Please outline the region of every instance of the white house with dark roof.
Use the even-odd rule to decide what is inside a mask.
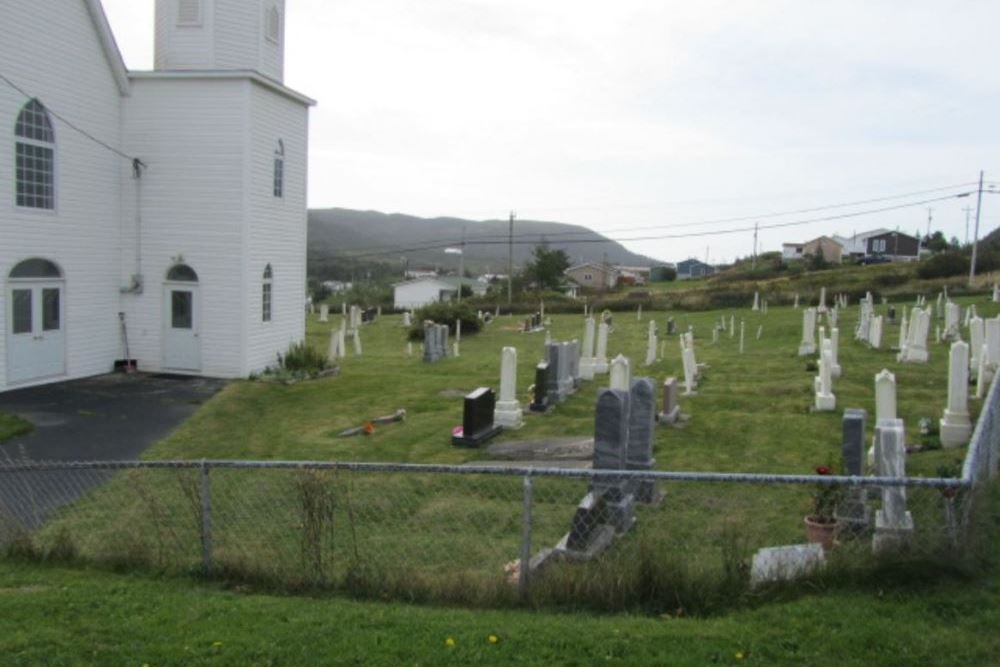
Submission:
[[[143,370],[227,377],[242,377],[275,362],[277,354],[304,337],[307,130],[310,99],[283,85],[285,0],[155,0],[155,69],[147,73],[126,70],[99,0],[33,0],[6,3],[0,30],[0,113],[0,155],[0,183],[0,278],[0,390],[103,373],[128,356]]]
[[[461,287],[466,287],[475,295],[484,295],[488,289],[488,283],[479,280],[455,277],[423,277],[394,284],[394,310],[410,310],[434,303],[455,300]]]

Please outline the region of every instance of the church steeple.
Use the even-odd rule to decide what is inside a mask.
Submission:
[[[155,70],[253,70],[278,81],[283,82],[285,0],[156,0],[155,29]]]

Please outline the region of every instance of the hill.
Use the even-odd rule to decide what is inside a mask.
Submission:
[[[398,269],[404,262],[411,268],[438,266],[447,269],[458,268],[458,255],[446,254],[441,246],[447,244],[458,246],[465,230],[466,246],[464,267],[475,273],[507,273],[509,224],[507,220],[476,221],[450,217],[424,218],[408,215],[333,208],[309,210],[308,244],[309,274],[329,273],[332,268],[345,265],[390,265]],[[582,226],[552,222],[515,220],[513,259],[515,267],[523,266],[530,258],[534,245],[547,241],[551,247],[565,250],[574,264],[588,261],[601,262],[605,254],[607,261],[616,264],[647,266],[659,264],[658,260],[630,252],[618,243]]]

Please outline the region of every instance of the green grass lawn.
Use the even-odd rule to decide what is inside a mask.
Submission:
[[[503,582],[503,565],[519,556],[521,497],[520,479],[365,473],[326,474],[319,480],[332,507],[328,529],[318,539],[322,559],[310,560],[304,546],[303,477],[293,471],[260,472],[218,471],[212,473],[215,560],[219,571],[236,578],[295,586],[322,583],[369,594],[492,605],[512,599]],[[519,393],[526,405],[534,365],[543,352],[544,334],[520,334],[516,319],[502,317],[479,334],[462,340],[460,357],[424,365],[417,345],[409,358],[399,317],[388,317],[362,330],[365,355],[342,360],[340,376],[288,386],[261,382],[233,382],[172,435],[146,452],[146,459],[286,459],[465,463],[483,459],[485,452],[451,447],[450,429],[461,421],[462,394],[482,385],[497,387],[501,346],[519,348]],[[767,315],[744,310],[672,314],[681,330],[694,326],[699,361],[710,365],[695,397],[682,398],[682,410],[692,418],[682,429],[662,428],[656,434],[655,453],[658,469],[809,474],[820,464],[839,464],[841,409],[851,406],[874,411],[873,378],[885,366],[897,374],[900,413],[914,441],[919,417],[939,418],[946,399],[946,346],[933,344],[929,364],[901,365],[887,348],[898,339],[898,327],[887,326],[882,350],[872,350],[853,341],[856,306],[840,315],[842,378],[836,382],[837,412],[811,413],[813,372],[798,354],[802,311],[773,307]],[[725,579],[760,547],[802,542],[811,487],[670,483],[662,508],[639,507],[639,526],[600,562],[581,568],[561,566],[539,581],[537,598],[559,606],[585,601],[603,609],[663,609],[682,598],[686,609],[708,612],[734,604]],[[127,472],[62,512],[34,538],[43,552],[74,553],[87,562],[138,564],[183,574],[200,566],[195,471],[156,470]],[[498,440],[592,435],[595,394],[606,377],[588,384],[549,415],[527,414],[525,427]],[[565,533],[586,482],[541,478],[536,481],[534,548],[550,547]],[[667,314],[646,312],[640,322],[633,313],[616,313],[609,352],[642,360],[649,317],[664,325]],[[922,535],[941,537],[943,500],[935,490],[913,489],[908,500]],[[936,476],[942,466],[957,474],[965,449],[931,451],[910,456],[906,465],[911,475]],[[408,410],[406,422],[380,426],[371,437],[337,438],[338,431],[401,408]],[[682,374],[677,338],[670,338],[662,362],[633,372],[657,378]],[[722,317],[746,320],[745,353],[727,332],[713,346],[710,328]],[[554,339],[582,338],[582,316],[554,316]],[[327,324],[309,321],[309,341],[323,347],[340,317]],[[840,549],[838,559],[861,558],[867,547]],[[984,298],[976,301],[982,315],[994,315],[999,308]]]
[[[0,444],[15,437],[31,432],[33,425],[29,422],[17,416],[0,412]]]
[[[510,608],[469,610],[378,601],[378,597],[449,600],[476,605],[514,604],[499,567],[518,553],[521,480],[364,474],[330,475],[321,480],[335,501],[334,520],[323,540],[323,579],[369,599],[363,602],[317,591],[315,596],[268,595],[274,584],[307,584],[311,573],[302,538],[301,477],[294,473],[212,472],[216,562],[229,584],[203,583],[188,576],[200,563],[196,515],[188,493],[198,478],[188,471],[124,473],[57,517],[35,537],[51,558],[68,555],[133,570],[132,574],[8,560],[0,564],[0,645],[5,664],[595,664],[770,664],[975,665],[996,663],[1000,542],[997,538],[998,493],[981,517],[991,538],[985,577],[961,578],[916,562],[900,570],[856,569],[763,595],[738,590],[738,604],[717,599],[728,591],[707,582],[726,564],[719,551],[738,549],[741,562],[758,546],[802,541],[810,488],[669,484],[662,509],[640,508],[637,528],[598,564],[560,567],[540,579],[531,611]],[[409,359],[399,318],[389,317],[363,330],[365,357],[342,360],[340,377],[291,385],[234,382],[145,457],[355,460],[462,463],[483,458],[484,452],[451,448],[448,434],[461,417],[461,392],[498,382],[500,346],[519,348],[519,393],[524,401],[545,336],[517,333],[516,320],[503,318],[462,343],[461,358],[422,364],[418,344]],[[837,412],[810,415],[812,374],[797,355],[802,311],[773,307],[767,316],[747,310],[673,314],[681,329],[694,326],[699,361],[710,364],[698,395],[681,401],[691,420],[683,429],[660,429],[655,443],[658,469],[810,473],[815,465],[839,461],[841,409],[850,406],[874,411],[873,376],[885,366],[895,371],[899,385],[899,410],[913,441],[919,417],[939,418],[946,398],[946,346],[932,344],[929,365],[899,365],[889,350],[874,351],[852,341],[857,308],[842,313]],[[537,479],[535,548],[551,545],[564,531],[585,483]],[[525,429],[500,439],[592,434],[595,381],[548,415],[527,415]],[[667,314],[646,312],[640,323],[633,314],[618,313],[608,351],[642,360],[649,317],[663,325]],[[961,461],[964,449],[915,454],[907,458],[908,473],[927,476]],[[372,437],[339,439],[337,431],[400,408],[408,409],[407,422],[380,427]],[[733,312],[746,320],[746,353],[726,333],[712,346],[711,325]],[[941,505],[937,492],[909,494],[918,527],[926,527]],[[671,338],[663,361],[634,375],[681,375],[679,347]],[[581,316],[555,316],[554,339],[582,338]],[[325,326],[310,320],[309,338],[323,348],[335,319]],[[642,615],[593,615],[586,608],[643,610]],[[359,565],[392,577],[379,582],[357,578]],[[975,301],[982,315],[998,313],[985,297]],[[883,347],[896,343],[899,329],[888,326]],[[836,560],[848,560],[860,550],[845,544]]]

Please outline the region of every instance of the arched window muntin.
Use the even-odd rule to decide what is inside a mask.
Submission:
[[[274,157],[273,182],[273,195],[277,198],[283,198],[284,172],[284,164],[285,150],[283,140],[279,139],[275,150]]]
[[[171,266],[166,275],[166,280],[172,282],[181,282],[198,283],[198,275],[188,264],[179,263]]]
[[[273,270],[271,264],[267,264],[263,273],[262,284],[262,322],[268,322],[272,321],[272,305],[273,283]]]
[[[55,263],[46,259],[37,257],[33,257],[24,260],[16,264],[8,274],[8,278],[15,281],[20,280],[49,280],[54,281],[63,279],[63,273],[60,267]]]
[[[21,109],[15,125],[15,186],[16,203],[18,207],[34,209],[53,210],[55,206],[55,134],[49,113],[38,99],[31,99]]]

